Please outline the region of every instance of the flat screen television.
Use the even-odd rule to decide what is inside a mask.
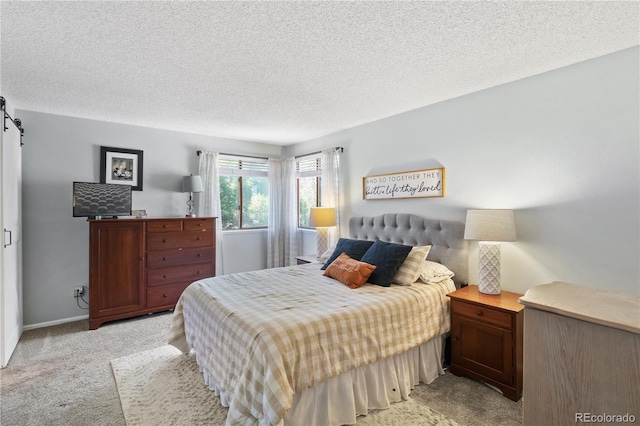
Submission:
[[[131,216],[132,202],[132,186],[126,185],[85,182],[73,182],[73,217],[105,218],[123,216]]]

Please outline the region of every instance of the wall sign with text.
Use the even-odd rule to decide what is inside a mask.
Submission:
[[[412,198],[435,197],[445,197],[445,168],[435,168],[433,169],[419,170],[406,172],[363,177],[363,199],[367,200],[378,199],[393,199]]]

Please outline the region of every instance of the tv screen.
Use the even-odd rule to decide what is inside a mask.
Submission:
[[[73,217],[103,217],[130,216],[132,207],[132,187],[128,185],[109,184],[85,182],[73,182]]]

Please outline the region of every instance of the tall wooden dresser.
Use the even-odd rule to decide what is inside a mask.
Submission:
[[[201,218],[112,219],[90,220],[90,242],[89,329],[96,329],[104,322],[172,309],[185,288],[194,281],[215,275],[215,217]]]

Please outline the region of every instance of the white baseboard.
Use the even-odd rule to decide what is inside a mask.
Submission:
[[[34,329],[47,327],[81,320],[88,319],[89,315],[84,315],[75,317],[57,320],[28,325],[23,326],[23,331]]]

